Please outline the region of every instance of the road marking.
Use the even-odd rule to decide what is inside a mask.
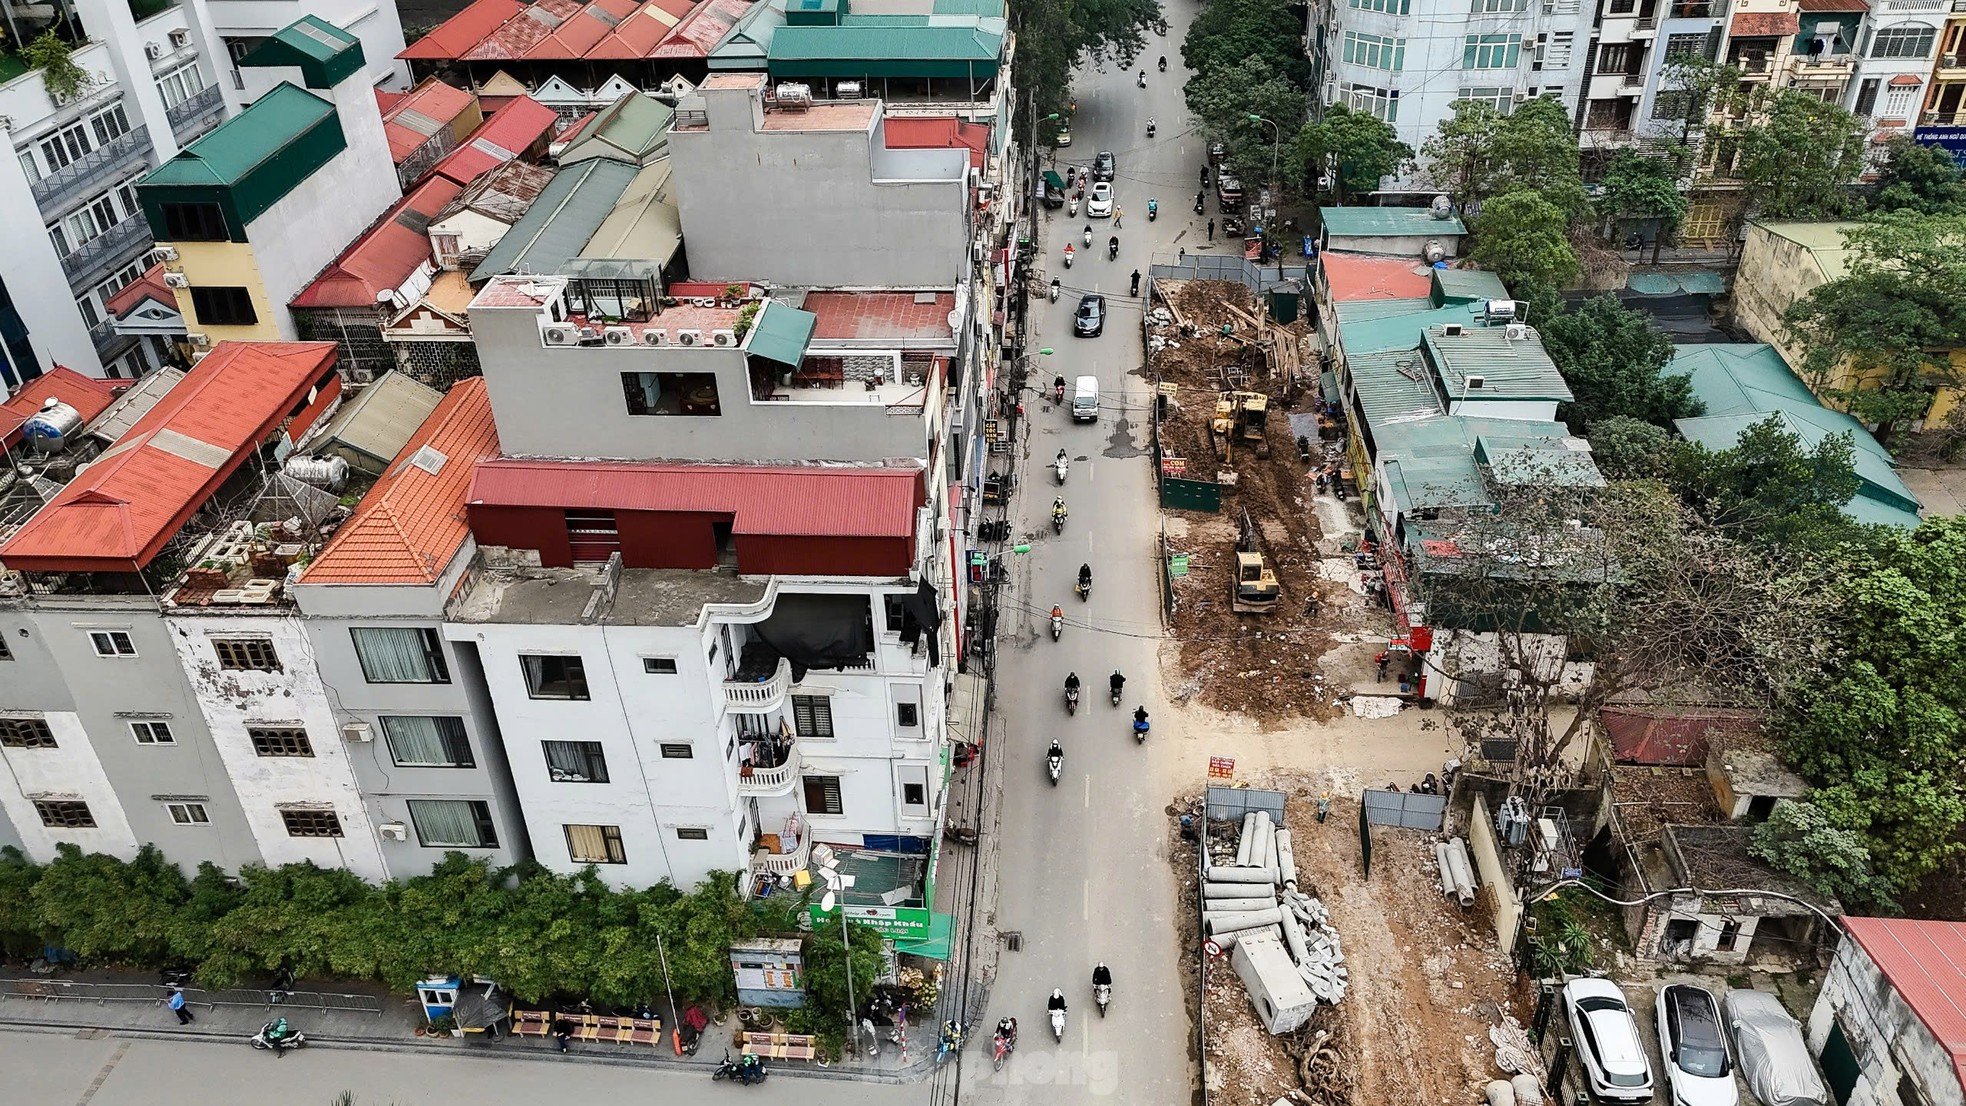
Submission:
[[[128,1051],[131,1045],[127,1041],[120,1044],[109,1059],[95,1076],[84,1093],[77,1101],[77,1106],[86,1106],[97,1094],[106,1080]]]
[[[1088,774],[1084,779],[1084,795],[1083,806],[1088,810],[1090,805],[1090,792],[1091,778]]]

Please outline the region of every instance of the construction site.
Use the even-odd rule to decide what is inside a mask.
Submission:
[[[1341,416],[1322,401],[1316,340],[1306,320],[1277,323],[1255,293],[1238,281],[1156,280],[1146,323],[1147,372],[1157,387],[1155,442],[1164,517],[1168,623],[1179,648],[1168,655],[1169,683],[1194,701],[1272,724],[1333,716],[1350,687],[1327,670],[1326,658],[1338,643],[1375,632],[1379,619],[1346,569],[1357,541],[1356,490],[1345,459]]]

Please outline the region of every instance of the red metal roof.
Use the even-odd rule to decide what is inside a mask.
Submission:
[[[558,118],[556,111],[527,96],[520,96],[503,105],[487,119],[457,148],[437,163],[431,172],[465,185],[498,165],[512,160],[552,132]]]
[[[0,561],[15,570],[59,572],[129,572],[148,564],[226,479],[312,392],[325,375],[333,388],[336,347],[332,342],[221,342],[106,452],[84,469],[0,548]]]
[[[479,464],[467,500],[472,505],[520,507],[582,508],[733,515],[735,534],[818,537],[906,537],[915,534],[915,512],[924,500],[920,472],[896,468],[821,468],[498,459]]]
[[[476,463],[498,455],[499,442],[483,377],[459,382],[417,430],[330,543],[305,571],[301,584],[423,585],[435,582],[443,574],[469,534],[464,506]],[[426,446],[443,457],[435,473],[410,461]]]
[[[1900,73],[1892,77],[1888,83],[1890,87],[1917,87],[1922,84],[1921,78],[1914,74]]]
[[[885,119],[883,125],[887,147],[895,149],[946,148],[968,148],[971,168],[981,168],[985,163],[988,148],[989,128],[986,124],[976,123],[952,117],[890,117]]]
[[[1899,919],[1846,917],[1841,920],[1848,931],[1951,1058],[1962,1087],[1966,1087],[1966,923]]]
[[[1810,12],[1868,12],[1870,8],[1866,0],[1798,0],[1799,11]]]
[[[928,302],[917,302],[917,294],[910,292],[812,292],[805,296],[800,306],[817,317],[813,338],[819,339],[948,339],[953,336],[949,318],[956,306],[953,292],[923,293]]]
[[[1799,31],[1799,17],[1794,11],[1788,12],[1738,13],[1733,16],[1729,32],[1734,37],[1770,37],[1792,35]]]
[[[112,317],[120,319],[125,317],[145,300],[153,300],[174,311],[179,309],[174,293],[164,281],[164,264],[159,262],[105,301],[105,306]]]
[[[407,93],[391,91],[379,87],[373,90],[379,110],[385,114],[405,97]]]
[[[1416,299],[1430,296],[1432,288],[1431,275],[1424,263],[1416,260],[1333,253],[1328,251],[1319,256],[1333,303],[1381,299]]]
[[[586,57],[593,59],[625,60],[645,58],[667,37],[670,32],[695,7],[695,0],[649,0],[620,22],[613,32],[588,51]]]
[[[662,58],[704,58],[750,10],[759,0],[703,0],[648,56]]]
[[[383,110],[383,121],[393,160],[398,164],[431,139],[438,129],[448,127],[476,102],[471,94],[431,77]],[[414,120],[412,113],[423,118]]]
[[[1759,733],[1763,728],[1763,720],[1750,715],[1703,712],[1644,711],[1636,709],[1606,708],[1599,713],[1599,720],[1612,746],[1614,760],[1621,763],[1667,766],[1696,766],[1704,764],[1710,748],[1709,734]]]
[[[441,60],[454,60],[461,57],[526,7],[520,0],[475,0],[471,4],[398,54],[400,59]]]
[[[292,300],[289,306],[305,308],[346,307],[374,307],[382,294],[402,287],[422,264],[431,260],[432,253],[426,227],[465,187],[454,180],[433,174],[399,201]]]
[[[50,372],[24,383],[16,394],[0,405],[0,446],[11,447],[21,439],[21,426],[42,409],[47,399],[56,399],[76,409],[85,423],[101,414],[115,398],[112,384],[104,380],[88,377],[64,366],[56,365]]]

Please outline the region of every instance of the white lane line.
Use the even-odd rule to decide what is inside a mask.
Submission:
[[[1090,789],[1091,779],[1088,774],[1084,779],[1084,795],[1083,804],[1084,808],[1089,809],[1090,803]]]

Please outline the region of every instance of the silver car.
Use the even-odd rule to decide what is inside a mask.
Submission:
[[[1570,980],[1562,990],[1564,1008],[1577,1039],[1577,1054],[1592,1092],[1599,1098],[1622,1101],[1649,1101],[1653,1095],[1653,1079],[1633,1014],[1619,986],[1604,979],[1587,977]]]

